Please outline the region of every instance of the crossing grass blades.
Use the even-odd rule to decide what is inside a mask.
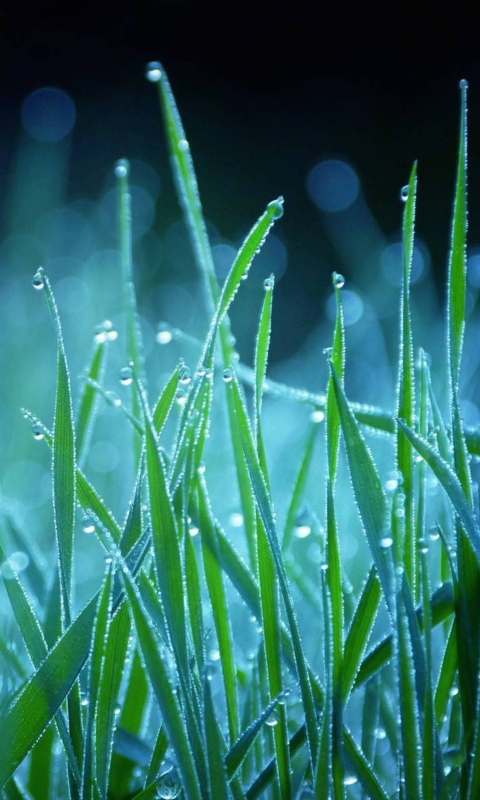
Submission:
[[[67,796],[84,800],[168,798],[354,798],[476,798],[480,797],[479,674],[480,533],[470,466],[471,455],[480,455],[480,438],[461,424],[459,389],[465,321],[467,206],[466,82],[462,82],[459,144],[448,272],[446,366],[449,389],[447,418],[441,416],[430,377],[428,357],[412,336],[410,278],[414,240],[417,170],[414,164],[403,198],[403,279],[398,301],[400,311],[397,406],[389,411],[364,409],[344,394],[344,373],[348,366],[342,308],[342,276],[333,275],[337,314],[329,350],[329,376],[324,397],[273,384],[266,379],[274,286],[272,276],[260,298],[253,371],[239,364],[227,314],[255,256],[283,211],[282,197],[269,203],[249,232],[222,287],[217,281],[188,142],[164,69],[154,62],[146,71],[158,94],[178,194],[211,317],[196,370],[190,374],[180,362],[157,398],[148,393],[133,279],[128,161],[116,163],[126,338],[123,380],[130,397],[121,407],[131,426],[131,447],[137,475],[133,485],[124,489],[132,498],[124,521],[120,523],[83,472],[108,350],[108,330],[98,337],[74,416],[68,364],[54,292],[47,274],[39,269],[33,282],[52,316],[57,345],[57,377],[53,430],[28,411],[35,435],[51,450],[57,562],[49,575],[37,576],[33,553],[26,571],[18,573],[3,536],[0,555],[5,588],[26,650],[16,652],[2,643],[4,682],[0,727],[0,784],[7,799]],[[278,526],[261,421],[264,390],[293,397],[299,412],[314,411],[284,525]],[[289,557],[294,523],[312,465],[316,439],[326,452],[323,561],[312,566],[309,598],[316,608],[309,635],[319,639],[317,651],[306,641],[295,608],[306,584]],[[236,486],[223,489],[240,497],[244,559],[218,521],[203,460],[215,403],[226,404],[223,419],[232,447]],[[352,594],[342,557],[342,530],[337,524],[338,462],[346,456],[351,483],[340,490],[358,510],[370,563],[359,591]],[[82,509],[84,530],[94,531],[105,551],[105,573],[96,593],[81,611],[74,605],[74,533],[77,506]],[[379,472],[364,438],[370,428],[385,432],[395,444],[389,480]],[[236,606],[247,607],[260,632],[254,652],[240,653]],[[176,435],[167,449],[163,435],[176,413]],[[60,615],[60,634],[52,641],[48,621]],[[439,482],[442,491],[432,496],[427,487],[429,473]],[[351,705],[360,710],[355,727],[348,712]],[[180,414],[176,402],[180,379],[183,403]],[[427,530],[427,519],[439,519],[434,531]],[[214,663],[205,642],[215,641]],[[379,612],[383,619],[380,635],[375,626]],[[247,412],[246,385],[253,409]]]

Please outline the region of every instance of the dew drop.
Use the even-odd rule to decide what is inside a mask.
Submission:
[[[273,275],[268,278],[264,280],[264,284],[263,284],[265,291],[269,291],[273,289],[274,283],[274,279]]]
[[[187,140],[185,139],[180,139],[178,142],[178,149],[182,152],[187,152],[189,148],[189,144]]]
[[[163,774],[158,780],[156,788],[156,797],[160,800],[175,800],[179,795],[181,791],[181,785],[176,771],[173,767],[171,770]]]
[[[167,323],[160,323],[157,332],[156,337],[156,341],[160,344],[164,345],[169,344],[172,340],[173,336],[172,331],[170,327]]]
[[[115,717],[118,717],[120,715],[121,711],[121,706],[118,704],[116,704],[114,709],[114,713]]]
[[[452,698],[458,695],[459,691],[459,690],[458,686],[452,686],[450,690],[449,691],[449,696]]]
[[[95,530],[95,526],[91,517],[87,515],[85,515],[82,520],[82,529],[85,534],[90,534],[94,532]]]
[[[186,403],[187,399],[187,395],[183,389],[178,389],[176,393],[176,401],[179,406],[183,407]]]
[[[434,527],[434,528],[431,529],[429,533],[429,537],[431,541],[436,541],[439,539],[440,535],[438,529]]]
[[[329,567],[328,562],[325,561],[320,564],[320,569],[323,573],[324,572],[328,571]]]
[[[39,291],[43,289],[45,284],[43,275],[41,271],[37,271],[33,277],[32,282],[33,288]]]
[[[213,662],[218,662],[220,659],[220,653],[218,649],[213,649],[209,651],[208,656],[209,660]]]
[[[133,375],[131,367],[126,366],[120,370],[120,383],[125,386],[131,385],[133,380]]]
[[[311,526],[307,524],[300,524],[295,526],[293,532],[296,538],[301,539],[307,538],[311,532]]]
[[[192,374],[190,368],[186,366],[184,366],[180,369],[179,374],[179,380],[182,384],[187,385],[191,382],[192,378]]]
[[[384,740],[386,737],[386,732],[383,728],[379,727],[375,729],[374,733],[375,737],[379,740]]]
[[[420,552],[424,554],[428,553],[428,543],[424,538],[420,538],[417,543],[417,546]]]
[[[86,707],[89,705],[89,701],[87,696],[83,696],[81,700],[81,706]]]
[[[115,341],[118,337],[118,333],[110,320],[106,320],[95,328],[94,338],[97,343],[103,343],[107,341]]]
[[[194,537],[198,535],[199,531],[199,529],[195,524],[194,526],[193,524],[189,526],[189,532],[190,536]]]
[[[30,562],[29,556],[25,552],[21,551],[15,551],[9,556],[8,561],[12,569],[19,573],[26,569]]]
[[[198,467],[197,472],[198,475],[202,475],[205,474],[206,468],[205,464],[202,461]]]
[[[208,681],[212,681],[215,676],[217,672],[217,668],[214,663],[207,663],[206,667],[205,668],[205,676]]]
[[[383,537],[380,541],[380,545],[383,549],[387,549],[391,547],[393,543],[393,538],[388,535]]]
[[[119,159],[116,163],[114,169],[114,173],[117,178],[123,178],[127,177],[129,173],[130,167],[128,160],[124,159]]]
[[[146,67],[145,74],[146,79],[150,82],[155,83],[160,81],[162,76],[162,72],[160,62],[153,61],[148,63]]]
[[[283,216],[284,210],[283,206],[285,201],[281,195],[280,197],[273,201],[268,204],[267,209],[270,216],[273,220],[278,220]]]
[[[358,781],[357,777],[353,775],[346,775],[343,780],[344,787],[345,786],[351,786],[355,785]]]
[[[236,527],[237,528],[242,526],[244,521],[243,515],[241,513],[237,512],[232,512],[229,517],[229,522],[232,527]]]
[[[402,202],[406,202],[408,200],[409,192],[409,187],[410,186],[406,185],[401,188],[400,193],[400,198]]]
[[[32,432],[34,439],[38,441],[43,439],[44,437],[44,432],[43,427],[39,424],[37,423],[32,426]]]
[[[272,711],[266,720],[266,725],[272,728],[276,726],[278,724],[280,716],[278,711],[275,707]]]
[[[325,417],[325,413],[324,410],[320,409],[316,409],[311,412],[310,417],[311,422],[318,424],[324,421]]]
[[[460,89],[465,91],[466,90],[469,88],[469,85],[467,80],[466,79],[462,79],[461,81],[460,79],[459,85]]]
[[[233,372],[232,368],[228,367],[223,372],[223,379],[225,383],[230,383],[233,379]]]
[[[333,272],[332,276],[332,280],[334,288],[338,289],[342,289],[344,287],[345,283],[345,279],[343,275],[339,273],[335,272]]]
[[[109,391],[105,393],[105,398],[109,404],[116,408],[119,408],[122,404],[122,402],[120,398],[116,393],[112,391]]]

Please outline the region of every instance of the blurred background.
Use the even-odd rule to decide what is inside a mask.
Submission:
[[[218,11],[201,4],[180,3],[73,5],[66,10],[45,2],[32,11],[10,7],[1,11],[0,174],[1,363],[0,436],[4,467],[0,475],[3,496],[25,524],[39,519],[37,510],[51,508],[48,448],[38,448],[19,409],[25,405],[50,425],[54,414],[55,340],[45,304],[30,285],[39,264],[49,273],[62,317],[75,399],[80,377],[91,354],[95,326],[109,318],[121,334],[113,345],[106,387],[118,390],[118,371],[124,364],[114,162],[128,157],[131,167],[135,274],[152,396],[157,394],[180,355],[194,367],[197,349],[175,341],[170,349],[158,346],[157,327],[162,320],[197,338],[204,336],[208,322],[199,281],[170,172],[156,90],[144,77],[145,63],[159,59],[167,71],[190,142],[219,278],[223,280],[242,239],[269,201],[283,194],[286,208],[234,303],[232,323],[242,361],[250,366],[264,279],[273,272],[276,278],[270,376],[319,393],[325,389],[327,370],[323,349],[329,346],[334,315],[331,274],[335,270],[345,275],[344,303],[348,346],[347,393],[352,400],[394,408],[401,252],[401,188],[408,180],[413,161],[419,159],[418,224],[412,277],[415,343],[430,351],[440,399],[444,390],[444,303],[459,118],[459,79],[470,82],[470,199],[468,331],[464,413],[468,424],[478,424],[480,417],[474,398],[478,380],[476,301],[480,279],[480,172],[477,143],[480,135],[480,95],[478,32],[468,19],[445,20],[425,29],[403,9],[401,18],[353,19],[318,5],[316,10],[225,4]],[[291,486],[309,417],[294,405],[271,400],[273,412],[265,421],[281,508]],[[122,467],[122,444],[110,435],[124,423],[104,403],[86,472],[121,515],[125,510],[130,489],[120,496],[115,476]],[[320,470],[318,513],[322,514],[323,475]]]

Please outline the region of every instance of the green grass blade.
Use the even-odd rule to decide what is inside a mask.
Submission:
[[[230,794],[227,777],[227,773],[224,760],[226,747],[220,728],[216,710],[213,703],[212,692],[208,677],[205,681],[204,692],[205,703],[204,705],[205,723],[207,743],[207,750],[210,784],[210,796],[216,798],[228,800]]]
[[[349,769],[358,779],[370,800],[388,800],[388,796],[382,787],[373,769],[356,743],[350,732],[345,731],[344,736],[344,745],[346,762]]]
[[[437,726],[441,726],[443,717],[446,713],[446,708],[457,669],[457,644],[456,623],[454,622],[451,627],[449,632],[444,650],[435,693],[435,716]]]
[[[194,800],[201,800],[202,795],[193,757],[185,727],[183,714],[170,681],[168,673],[162,659],[158,642],[155,637],[150,621],[139,597],[135,586],[128,572],[122,572],[131,610],[134,618],[138,637],[147,669],[157,701],[159,705],[170,743],[175,753],[188,797]]]
[[[311,427],[303,453],[298,472],[295,481],[290,501],[287,512],[282,543],[282,553],[288,552],[291,542],[301,502],[305,489],[314,451],[314,447],[320,425],[314,421]]]
[[[153,782],[157,777],[168,748],[168,739],[164,725],[162,725],[157,736],[148,767],[148,771],[145,781],[145,786],[147,786]]]
[[[458,387],[465,322],[466,274],[467,199],[467,82],[462,80],[460,84],[461,96],[460,128],[458,158],[451,240],[451,246],[448,273],[448,345],[451,387],[454,391]]]
[[[185,574],[188,578],[186,585],[186,590],[188,605],[188,613],[194,651],[200,676],[204,674],[206,661],[205,652],[205,634],[203,622],[202,605],[202,596],[198,561],[196,552],[190,532],[187,520],[185,519],[184,526],[185,530],[184,537],[184,552]]]
[[[145,417],[146,455],[147,474],[149,490],[153,545],[158,581],[168,627],[175,652],[179,670],[186,670],[188,662],[183,573],[175,513],[169,491],[165,465],[162,457],[157,448],[156,433],[144,398],[142,393]]]
[[[161,393],[152,413],[153,425],[156,432],[159,437],[168,418],[174,403],[178,386],[178,382],[181,365],[178,365],[167,382]]]
[[[399,425],[418,453],[428,464],[440,482],[451,502],[462,526],[470,542],[476,560],[480,563],[480,532],[467,499],[457,476],[448,463],[444,461],[428,442],[410,429],[402,420],[398,420]]]
[[[49,726],[34,747],[31,753],[27,784],[27,788],[33,798],[38,798],[38,800],[42,800],[51,796],[53,788],[52,783],[53,751],[52,753],[55,737],[55,732],[53,727]]]
[[[94,350],[90,364],[87,371],[87,376],[83,383],[78,409],[76,425],[76,440],[77,462],[81,467],[84,463],[89,446],[95,415],[98,396],[90,382],[100,383],[104,374],[107,351],[107,342],[102,341],[95,344]]]
[[[237,381],[235,377],[229,385],[233,395],[237,417],[237,421],[243,450],[251,483],[251,488],[267,536],[270,549],[274,561],[280,589],[286,612],[295,655],[296,668],[301,690],[309,741],[310,755],[313,764],[318,745],[318,733],[310,677],[300,637],[292,600],[279,545],[271,502],[257,455],[245,408],[242,402]]]
[[[106,573],[104,584],[99,596],[93,630],[92,643],[88,681],[88,703],[87,720],[85,736],[85,752],[83,762],[82,785],[82,799],[87,800],[94,800],[93,788],[95,768],[94,761],[94,740],[93,733],[95,725],[95,719],[98,712],[97,707],[97,701],[103,678],[103,663],[106,640],[110,624],[110,616],[112,600],[112,589],[113,585],[112,570],[109,565]]]
[[[198,507],[204,569],[217,638],[224,686],[230,741],[234,741],[238,734],[238,707],[235,664],[233,653],[231,625],[220,560],[217,532],[209,503],[205,482],[201,479],[198,483]]]
[[[381,597],[381,588],[374,567],[369,570],[368,576],[355,609],[345,642],[343,657],[342,690],[344,702],[346,702],[351,691],[369,639],[376,618]]]
[[[415,390],[413,345],[410,302],[410,281],[414,242],[416,189],[416,163],[414,163],[410,177],[403,218],[403,270],[401,300],[398,391],[397,405],[398,415],[412,428],[415,410]],[[414,463],[411,443],[405,437],[401,431],[397,429],[396,447],[397,451],[397,468],[402,477],[402,487],[405,494],[405,532],[403,562],[407,577],[415,597],[417,597],[417,574],[414,520],[415,516],[413,486],[413,467]]]
[[[256,738],[268,719],[279,703],[288,693],[284,691],[267,705],[263,711],[243,732],[227,753],[225,759],[227,774],[230,781],[240,768],[243,761],[246,757]]]

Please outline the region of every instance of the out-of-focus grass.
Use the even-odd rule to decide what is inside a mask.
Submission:
[[[1,545],[4,608],[1,614],[1,783],[6,797],[153,798],[282,797],[477,797],[480,780],[478,749],[478,626],[476,622],[480,553],[476,472],[480,448],[472,383],[478,358],[471,344],[478,322],[467,282],[466,83],[461,83],[461,118],[448,279],[446,326],[433,311],[428,273],[417,287],[415,225],[417,165],[403,190],[403,231],[397,277],[392,262],[383,265],[368,297],[335,272],[325,320],[305,350],[287,364],[268,367],[270,338],[278,327],[288,336],[289,320],[275,319],[275,268],[262,276],[262,251],[281,222],[283,198],[268,203],[235,252],[206,227],[190,147],[166,75],[157,63],[148,65],[147,76],[158,90],[172,170],[199,281],[159,283],[153,298],[142,290],[142,271],[160,243],[149,235],[147,185],[154,193],[155,173],[145,165],[117,161],[112,185],[99,206],[79,205],[47,214],[31,234],[6,240],[2,253],[45,256],[28,295],[19,278],[8,276],[0,303],[14,336],[3,349],[5,371],[4,420],[20,395],[30,407],[9,426],[2,476]],[[239,311],[251,332],[252,354],[239,353],[234,338]],[[225,275],[213,240],[233,256]],[[390,304],[396,303],[399,321],[392,330]],[[42,294],[54,323],[49,327]]]

